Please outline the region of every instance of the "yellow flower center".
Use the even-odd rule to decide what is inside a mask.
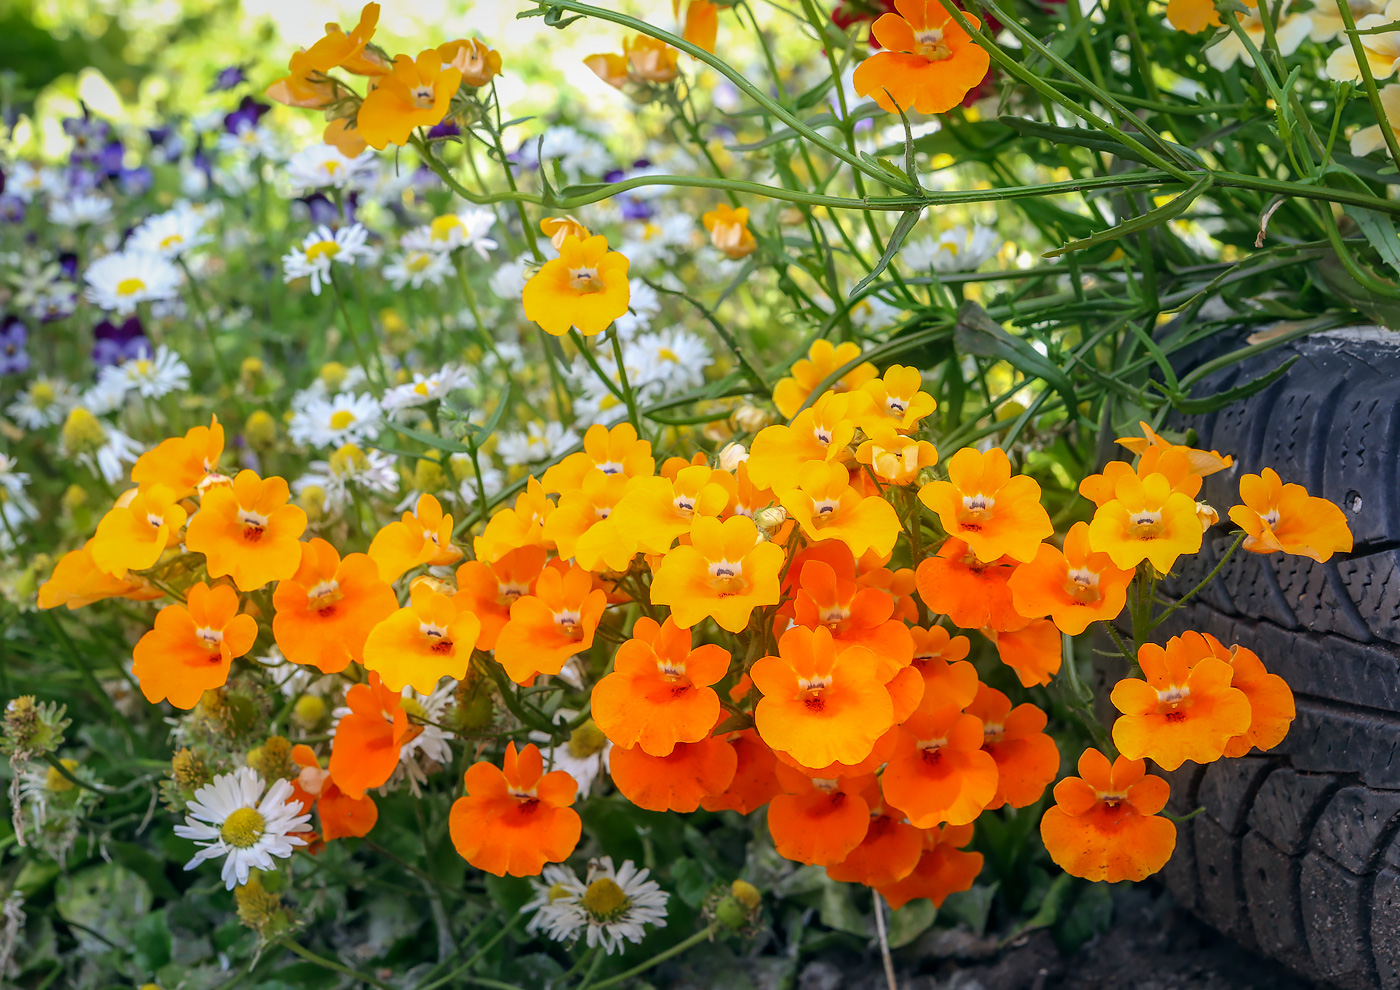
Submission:
[[[567,609],[554,613],[554,621],[559,630],[572,639],[578,640],[582,638],[581,615],[579,611]]]
[[[820,527],[825,525],[832,521],[840,505],[839,499],[827,498],[812,498],[812,520],[813,524]]]
[[[1069,596],[1082,603],[1087,604],[1095,603],[1101,600],[1101,595],[1099,591],[1099,574],[1086,568],[1071,568],[1067,573],[1066,580],[1064,586],[1066,592]]]
[[[606,286],[600,277],[596,267],[581,267],[569,270],[568,284],[571,289],[580,293],[600,292],[605,290]]]
[[[42,409],[53,403],[56,398],[56,392],[51,383],[46,381],[37,381],[29,388],[29,403],[37,408]]]
[[[331,429],[339,431],[347,428],[356,421],[356,417],[353,412],[346,410],[338,410],[332,414],[329,423]]]
[[[166,236],[159,243],[160,249],[168,249],[180,245],[184,243],[184,237],[177,233]]]
[[[320,582],[308,591],[308,607],[318,612],[323,612],[332,608],[343,596],[337,581],[332,578]]]
[[[329,467],[334,474],[343,475],[358,470],[364,470],[367,465],[367,457],[362,449],[351,442],[343,445],[333,452],[328,460]],[[331,419],[333,428],[340,429],[344,426],[335,426],[335,416]],[[337,412],[336,416],[342,415]]]
[[[673,507],[676,514],[683,518],[689,518],[693,517],[695,509],[695,501],[693,496],[681,494],[676,496],[673,500]]]
[[[582,899],[584,908],[595,918],[602,921],[610,921],[616,919],[630,908],[632,902],[616,881],[610,878],[602,877],[589,884]]]
[[[415,698],[411,697],[405,697],[400,700],[400,705],[412,721],[425,722],[428,720],[428,713],[424,706]]]
[[[220,834],[223,840],[230,845],[242,849],[251,848],[265,833],[266,821],[257,809],[250,807],[243,807],[230,814],[221,827]]]
[[[452,214],[437,216],[431,223],[430,227],[432,239],[442,241],[449,240],[455,232],[465,233],[465,227],[459,216]]]
[[[748,587],[743,575],[741,562],[732,562],[724,560],[709,563],[709,585],[721,596],[726,596],[740,594]]]
[[[133,361],[134,374],[142,376],[147,376],[151,374],[155,367],[153,362],[144,358]]]
[[[205,627],[198,627],[195,632],[196,637],[204,647],[212,652],[217,652],[224,639],[224,634],[222,630]]]
[[[314,243],[305,249],[306,258],[309,263],[313,263],[323,257],[330,261],[340,252],[340,246],[335,240],[323,240]]]
[[[951,57],[952,53],[947,43],[944,39],[942,30],[937,28],[932,28],[915,33],[915,49],[914,53],[930,61],[938,61],[945,60]]]
[[[102,423],[88,409],[78,406],[71,410],[61,431],[65,447],[70,454],[94,453],[106,443],[107,435]]]
[[[72,790],[76,785],[55,767],[50,766],[46,772],[44,788],[51,793],[65,793]],[[79,761],[72,759],[64,759],[60,761],[66,770],[72,773],[79,765]]]
[[[129,297],[145,290],[146,286],[145,282],[141,279],[136,277],[130,277],[120,281],[117,285],[115,290],[117,295],[123,297]]]
[[[549,889],[547,893],[547,900],[551,904],[571,896],[571,891],[564,883],[555,883]]]
[[[959,521],[964,525],[970,527],[979,527],[990,520],[995,506],[995,499],[980,492],[972,495],[964,496],[962,500],[962,509],[959,515]]]
[[[454,647],[454,641],[448,637],[446,628],[427,622],[420,622],[420,632],[429,642],[429,650],[436,654],[446,654],[451,653]]]
[[[419,109],[427,109],[432,108],[435,104],[435,93],[433,87],[426,85],[421,85],[411,90],[411,95],[414,106]]]
[[[571,732],[567,747],[569,754],[576,759],[582,760],[595,755],[602,751],[607,741],[605,736],[591,719]]]
[[[253,543],[260,541],[265,531],[268,521],[267,517],[251,510],[239,509],[238,522],[243,528],[243,536],[245,541]]]
[[[327,160],[322,165],[324,172],[329,176],[335,176],[340,172],[342,167],[340,163],[334,160]]]
[[[1161,511],[1140,510],[1130,514],[1129,525],[1129,533],[1130,537],[1143,540],[1156,538],[1160,536],[1162,532]]]
[[[679,364],[681,359],[675,351],[667,347],[661,347],[658,352],[658,357],[662,360],[668,361]]]
[[[421,272],[427,268],[432,260],[432,256],[425,252],[415,252],[408,257],[405,266],[409,271],[414,273]]]

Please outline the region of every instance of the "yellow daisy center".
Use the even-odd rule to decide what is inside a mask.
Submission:
[[[444,241],[450,239],[454,232],[460,232],[465,233],[465,228],[460,218],[454,214],[447,214],[435,218],[430,225],[431,233],[434,240]]]
[[[346,410],[338,410],[332,414],[329,422],[332,430],[343,430],[347,428],[356,421],[356,417],[353,412]]]
[[[171,234],[164,238],[159,243],[159,247],[163,249],[168,249],[180,245],[184,243],[184,237],[177,233]]]
[[[590,719],[572,732],[567,747],[569,754],[576,759],[585,759],[595,755],[603,749],[606,743],[606,737]]]
[[[328,260],[332,259],[340,252],[340,246],[335,240],[323,240],[314,243],[305,249],[306,258],[308,262],[314,262],[324,257]]]
[[[220,834],[224,841],[230,845],[242,849],[249,848],[256,844],[265,832],[266,824],[265,818],[257,809],[250,807],[243,807],[230,814],[221,827]]]
[[[115,289],[117,295],[123,297],[129,297],[145,290],[147,285],[142,279],[135,277],[130,277],[120,281],[117,285]]]
[[[631,901],[616,881],[607,877],[602,877],[589,884],[583,897],[583,905],[590,915],[602,921],[610,921],[616,919],[631,906]]]

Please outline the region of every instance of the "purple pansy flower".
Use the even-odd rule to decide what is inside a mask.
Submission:
[[[242,67],[237,65],[222,68],[216,75],[210,88],[210,92],[215,92],[231,90],[246,81],[246,76]]]
[[[140,319],[133,315],[118,326],[107,319],[100,322],[94,330],[94,345],[92,351],[92,359],[99,367],[119,364],[129,360],[151,357],[152,350],[149,340],[144,334]]]
[[[27,341],[28,333],[26,325],[17,317],[9,316],[0,322],[0,376],[5,376],[24,373],[30,366],[30,357],[27,351]]]
[[[225,129],[229,134],[238,135],[251,128],[256,127],[262,116],[270,110],[270,105],[264,104],[249,96],[245,96],[240,103],[238,108],[226,115],[224,119]]]

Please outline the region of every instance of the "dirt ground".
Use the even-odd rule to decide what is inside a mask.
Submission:
[[[895,953],[899,990],[1125,990],[1325,990],[1240,947],[1174,906],[1168,894],[1145,887],[1116,891],[1113,928],[1082,947],[1071,957],[1062,956],[1047,932],[1035,932],[1000,950],[993,939],[980,939],[968,932],[938,932]],[[855,960],[816,960],[803,967],[796,990],[886,990],[886,981],[877,961],[852,964]]]

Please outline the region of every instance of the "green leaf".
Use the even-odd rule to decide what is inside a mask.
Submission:
[[[1025,340],[1009,333],[993,320],[981,306],[968,300],[960,308],[955,329],[955,342],[958,350],[984,357],[1005,361],[1029,377],[1041,379],[1063,396],[1067,409],[1074,409],[1078,402],[1071,379],[1059,366],[1041,354]]]
[[[711,888],[714,884],[704,867],[694,859],[687,857],[678,860],[671,867],[670,872],[677,896],[692,908],[699,909],[703,904]]]
[[[133,928],[132,939],[135,960],[145,972],[153,972],[168,964],[172,958],[173,941],[166,912],[156,911],[142,917]]]
[[[908,903],[900,909],[890,912],[888,940],[891,949],[899,948],[912,942],[932,925],[938,916],[938,910],[928,899],[920,898]]]
[[[1062,952],[1068,954],[1073,952],[1097,934],[1108,931],[1112,924],[1113,904],[1111,892],[1108,885],[1103,883],[1086,883],[1078,885],[1080,889],[1071,908],[1052,929],[1052,936]]]
[[[1117,157],[1145,164],[1152,164],[1136,150],[1097,130],[1085,128],[1063,127],[1012,115],[1002,115],[997,120],[1018,133],[1029,137],[1042,139],[1054,145],[1071,145],[1113,155]],[[1169,142],[1164,142],[1172,149],[1204,169],[1205,164],[1198,154],[1189,148]]]
[[[479,428],[473,428],[473,437],[477,446],[492,435],[499,425],[506,410],[510,407],[511,397],[511,384],[507,381],[495,409],[486,424]]]
[[[854,299],[859,297],[860,292],[880,275],[887,267],[921,216],[922,210],[916,209],[903,212],[888,242],[886,249],[874,267],[852,290],[849,298]]]
[[[1300,356],[1294,355],[1278,367],[1267,373],[1240,385],[1210,396],[1191,398],[1169,392],[1158,383],[1153,382],[1162,392],[1167,392],[1173,408],[1188,414],[1197,415],[1216,411],[1260,392],[1286,374]]]
[[[399,425],[394,427],[395,432],[400,433],[417,440],[432,448],[452,453],[470,453],[469,448],[454,440],[403,426]]]
[[[1050,885],[1035,914],[1021,926],[1018,932],[1022,933],[1034,929],[1048,927],[1058,921],[1064,911],[1074,883],[1074,878],[1067,874],[1061,873]]]
[[[165,900],[177,900],[180,895],[176,888],[165,875],[163,862],[144,848],[133,843],[123,842],[109,842],[107,847],[112,859],[139,875],[147,884],[155,897]]]
[[[979,936],[985,933],[991,909],[996,893],[1000,885],[998,881],[987,885],[975,884],[970,890],[953,893],[945,901],[941,912],[947,917],[964,923]]]
[[[1356,207],[1347,207],[1346,212],[1356,223],[1368,241],[1386,263],[1396,272],[1400,274],[1400,236],[1397,232],[1393,218],[1374,211]]]
[[[1183,214],[1198,197],[1211,187],[1214,178],[1208,173],[1168,203],[1105,230],[1099,231],[1081,240],[1073,241],[1044,253],[1044,258],[1055,258],[1073,251],[1082,250],[1163,224]]]
[[[872,933],[872,922],[855,906],[854,897],[855,885],[836,882],[824,876],[819,912],[822,923],[831,928],[861,937],[869,937]]]

